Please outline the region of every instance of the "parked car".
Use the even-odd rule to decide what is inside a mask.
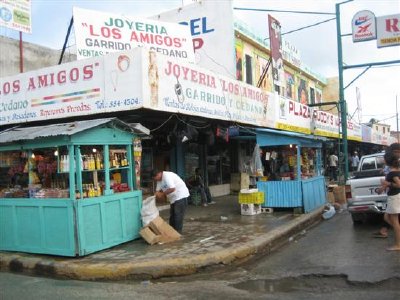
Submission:
[[[387,197],[386,193],[379,194],[378,191],[384,176],[383,170],[385,166],[384,157],[384,152],[383,152],[362,156],[357,170],[353,175],[346,183],[346,189],[347,207],[354,223],[358,223],[364,221],[368,215],[375,214],[383,214],[385,211],[387,203]]]

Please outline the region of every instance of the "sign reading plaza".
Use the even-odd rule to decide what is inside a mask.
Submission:
[[[141,19],[134,17],[124,16],[73,7],[74,24],[78,59],[104,55],[112,52],[129,50],[138,47],[145,47],[168,56],[183,59],[189,62],[195,62],[193,47],[193,43],[188,26],[171,23],[163,22],[147,19]]]

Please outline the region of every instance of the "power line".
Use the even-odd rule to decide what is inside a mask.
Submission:
[[[307,26],[301,27],[297,29],[292,30],[281,34],[282,35],[284,35],[299,31],[305,29],[319,25],[336,19],[337,18],[332,18],[319,22],[315,23]]]
[[[243,8],[235,7],[232,9],[237,10],[251,11],[266,12],[280,12],[285,13],[304,14],[308,14],[327,15],[335,15],[335,13],[323,12],[319,12],[303,11],[299,11],[283,10],[265,9],[246,8]]]

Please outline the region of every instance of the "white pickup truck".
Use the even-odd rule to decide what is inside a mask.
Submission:
[[[387,198],[386,193],[378,194],[378,190],[381,184],[381,180],[384,179],[383,168],[385,167],[384,156],[384,152],[367,155],[361,157],[358,169],[346,183],[346,189],[347,207],[354,223],[358,223],[364,221],[368,214],[383,214],[386,208]]]

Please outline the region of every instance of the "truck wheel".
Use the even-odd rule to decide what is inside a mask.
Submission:
[[[365,219],[365,215],[363,214],[351,214],[352,220],[354,225],[362,224]]]

